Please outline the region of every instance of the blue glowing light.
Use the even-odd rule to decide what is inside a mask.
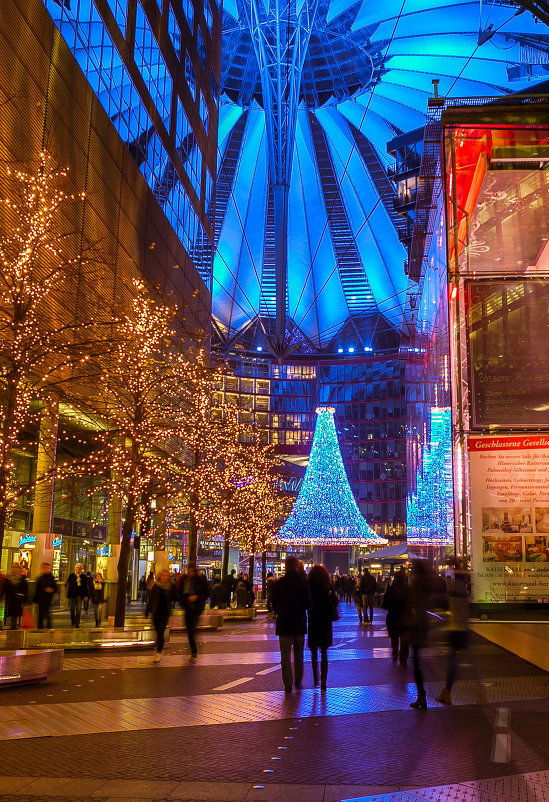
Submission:
[[[338,348],[337,351],[339,353],[343,353],[343,348]]]
[[[258,352],[262,352],[263,349],[262,346],[258,345],[256,348],[256,349]]]
[[[355,349],[354,347],[349,347],[348,350],[349,353],[354,353]]]
[[[430,424],[431,431],[430,440],[424,447],[420,464],[417,471],[416,491],[407,498],[407,543],[449,545],[453,544],[453,498],[451,432],[451,408],[431,407]]]
[[[277,540],[289,544],[344,545],[380,545],[388,542],[375,533],[367,523],[360,512],[348,481],[340,451],[334,420],[334,409],[330,407],[320,407],[316,409],[317,417],[313,442],[309,461],[303,483],[291,514],[279,532]]]

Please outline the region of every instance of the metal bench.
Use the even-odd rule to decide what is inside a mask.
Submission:
[[[6,631],[6,649],[50,649],[61,648],[67,650],[114,648],[128,648],[149,647],[155,644],[155,632],[153,628],[149,626],[105,629],[59,629],[45,630],[23,629]],[[169,640],[169,627],[166,631],[166,640]]]
[[[223,617],[224,620],[253,620],[256,615],[256,610],[253,606],[248,608],[230,608],[218,611]]]
[[[45,679],[50,675],[62,671],[64,649],[49,649],[40,651],[18,650],[0,650],[0,686],[4,686],[41,681]]]

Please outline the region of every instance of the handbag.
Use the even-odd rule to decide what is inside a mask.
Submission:
[[[330,619],[332,622],[339,621],[340,617],[338,606],[338,600],[336,594],[331,590],[329,595],[330,609]]]
[[[32,607],[29,605],[25,605],[23,609],[21,620],[21,627],[25,629],[30,629],[35,628],[35,623],[33,619],[32,612]]]

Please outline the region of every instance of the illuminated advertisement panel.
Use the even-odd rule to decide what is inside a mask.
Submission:
[[[472,595],[475,602],[524,601],[549,601],[549,435],[542,434],[532,435],[517,434],[516,436],[471,436],[468,441],[469,449],[472,542]]]
[[[549,426],[549,351],[547,347],[549,332],[549,280],[534,280],[518,281],[493,279],[489,281],[466,281],[467,328],[471,387],[471,423],[474,428],[491,426],[533,428]]]

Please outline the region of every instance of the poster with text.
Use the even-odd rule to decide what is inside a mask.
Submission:
[[[468,443],[470,472],[472,587],[473,600],[481,602],[520,601],[549,601],[549,435],[520,435],[514,436],[471,436]]]

